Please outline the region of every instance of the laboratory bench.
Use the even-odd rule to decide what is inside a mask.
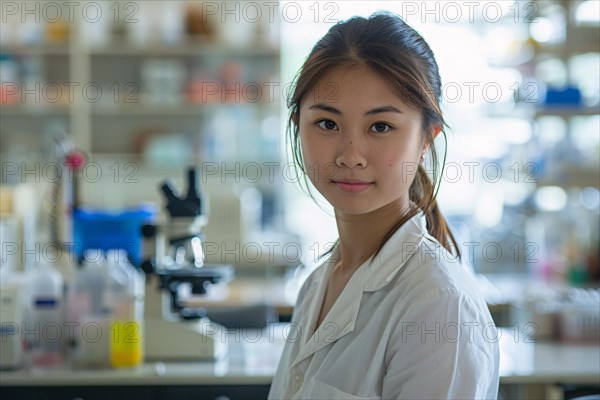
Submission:
[[[159,399],[163,400],[195,398],[200,399],[265,399],[284,344],[287,324],[272,324],[263,330],[246,330],[226,333],[225,337],[230,347],[229,356],[216,362],[166,363],[147,363],[135,369],[105,370],[77,370],[67,367],[45,371],[41,370],[1,371],[0,376],[0,387],[3,400],[18,400],[34,398],[38,400],[93,399],[129,400],[134,399]],[[554,393],[563,385],[600,389],[600,345],[535,342],[513,329],[500,328],[498,338],[501,352],[500,371],[500,393],[503,398],[533,399],[548,398],[548,393]]]
[[[565,400],[570,398],[569,392],[584,394],[600,394],[600,343],[592,344],[570,344],[558,342],[535,340],[529,339],[526,332],[517,332],[513,329],[499,328],[500,358],[500,398],[507,399],[530,399]]]
[[[52,369],[26,369],[18,371],[0,371],[0,397],[4,400],[21,400],[25,399],[48,400],[68,400],[72,399],[91,400],[99,399],[122,400],[140,399],[147,400],[191,399],[248,400],[266,398],[285,340],[286,324],[274,324],[262,330],[247,329],[230,332],[224,330],[221,339],[226,341],[229,347],[228,356],[217,361],[195,362],[148,362],[136,368],[89,370],[78,369],[67,365]]]

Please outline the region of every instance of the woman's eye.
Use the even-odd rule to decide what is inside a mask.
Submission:
[[[327,130],[333,130],[337,128],[337,127],[336,123],[330,120],[320,120],[322,121],[318,121],[317,124],[320,128]]]
[[[381,133],[386,132],[391,129],[390,125],[386,124],[388,123],[380,122],[378,122],[374,124],[373,123],[372,127],[375,132],[377,132]]]

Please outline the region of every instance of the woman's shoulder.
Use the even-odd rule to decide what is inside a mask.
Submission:
[[[487,310],[484,294],[478,285],[476,276],[434,238],[429,235],[425,235],[424,239],[417,250],[408,261],[402,272],[397,278],[395,285],[400,293],[406,296],[403,300],[413,302],[423,301],[433,297],[444,297],[469,303],[478,308]]]

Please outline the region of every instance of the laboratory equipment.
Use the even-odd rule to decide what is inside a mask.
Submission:
[[[23,322],[23,310],[21,297],[23,296],[23,287],[9,277],[14,272],[4,269],[0,269],[0,370],[11,369],[17,369],[23,366],[24,352],[20,329]]]
[[[73,212],[73,228],[75,257],[80,260],[87,249],[98,249],[106,251],[113,249],[125,249],[131,262],[135,265],[141,264],[143,248],[140,228],[144,222],[152,220],[157,212],[151,204],[144,204],[135,207],[117,211],[92,209],[87,207],[78,207]]]
[[[83,263],[75,272],[69,288],[68,299],[68,321],[73,324],[73,337],[68,338],[75,349],[74,360],[78,366],[88,368],[109,368],[109,323],[110,311],[104,303],[108,279],[108,271],[106,261],[101,250],[97,249],[88,249],[85,253]]]
[[[109,327],[111,335],[110,346],[110,363],[112,367],[134,367],[139,365],[144,361],[143,350],[144,335],[143,318],[144,290],[143,280],[145,275],[129,263],[127,253],[123,248],[118,250],[111,250],[107,253],[108,273],[108,282],[105,302],[110,310],[110,318]]]
[[[31,272],[30,282],[31,310],[27,332],[35,332],[35,335],[28,335],[26,339],[32,363],[36,367],[54,367],[63,362],[64,353],[62,327],[64,326],[63,307],[63,276],[48,262],[40,262]]]
[[[211,285],[225,284],[233,278],[233,266],[221,264],[210,265],[205,263],[202,243],[204,236],[202,229],[207,224],[207,213],[206,200],[202,198],[197,186],[198,173],[195,168],[189,168],[188,173],[188,191],[185,197],[179,196],[170,181],[163,182],[161,189],[167,201],[166,208],[168,219],[165,223],[145,224],[142,229],[144,237],[154,242],[152,248],[155,252],[142,263],[142,268],[147,275],[145,295],[145,350],[146,360],[211,360],[223,358],[227,353],[227,343],[223,335],[225,328],[208,320],[205,309],[185,307],[184,296],[204,296]]]

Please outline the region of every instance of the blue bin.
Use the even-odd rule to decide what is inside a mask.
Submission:
[[[114,212],[82,208],[78,208],[73,211],[73,224],[74,252],[78,260],[82,260],[86,249],[100,249],[106,251],[112,249],[125,249],[133,265],[137,266],[141,265],[141,258],[143,254],[141,228],[144,223],[153,221],[157,213],[156,208],[150,205],[143,205],[135,208]]]
[[[567,87],[562,89],[556,88],[547,88],[544,101],[544,105],[551,107],[552,106],[582,106],[582,95],[579,89],[575,87]]]

